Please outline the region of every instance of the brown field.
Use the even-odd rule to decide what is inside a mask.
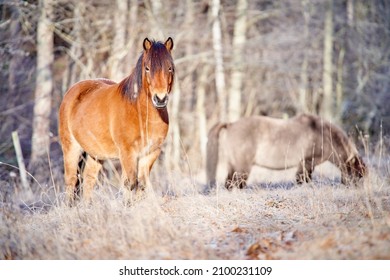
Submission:
[[[370,174],[360,186],[344,186],[339,183],[338,170],[327,164],[322,164],[314,174],[315,182],[299,186],[291,182],[295,170],[279,171],[256,170],[251,177],[248,189],[228,191],[222,187],[210,194],[202,194],[204,176],[193,177],[171,174],[162,180],[153,175],[154,191],[149,191],[147,198],[130,207],[123,205],[118,189],[105,182],[95,190],[95,199],[93,205],[68,208],[59,203],[63,197],[62,192],[56,196],[53,188],[36,199],[36,204],[22,204],[15,202],[21,194],[14,194],[14,202],[2,203],[0,215],[0,259],[390,259],[390,209],[389,162],[381,168],[370,168]],[[256,185],[260,178],[266,178],[269,182]]]

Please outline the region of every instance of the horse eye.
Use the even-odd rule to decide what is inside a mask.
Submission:
[[[172,67],[169,67],[168,70],[170,72],[172,72]]]
[[[148,72],[150,71],[150,68],[147,66],[145,66],[145,71]]]

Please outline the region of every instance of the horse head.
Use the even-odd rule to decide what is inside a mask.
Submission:
[[[357,178],[359,179],[367,175],[368,171],[367,167],[362,158],[358,155],[354,155],[349,157],[346,162],[347,174],[353,178]]]
[[[143,44],[144,52],[142,62],[142,85],[151,99],[153,106],[158,109],[162,109],[166,108],[168,101],[168,96],[172,89],[174,80],[174,73],[175,69],[171,53],[173,46],[173,41],[171,37],[169,37],[164,44],[160,42],[151,41],[147,38],[144,39]]]

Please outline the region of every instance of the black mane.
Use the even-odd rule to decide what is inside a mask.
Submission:
[[[142,69],[143,53],[139,58],[137,62],[136,66],[134,70],[130,75],[120,82],[120,83],[119,87],[122,94],[127,97],[132,101],[136,100],[138,96],[138,92],[139,90],[142,86]]]

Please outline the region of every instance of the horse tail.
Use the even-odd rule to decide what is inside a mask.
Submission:
[[[208,134],[207,150],[206,171],[207,177],[207,181],[209,188],[211,188],[215,187],[216,183],[216,175],[218,160],[219,141],[219,137],[220,131],[228,126],[228,124],[226,123],[216,123],[210,130]]]
[[[85,167],[87,154],[85,151],[83,151],[79,158],[77,173],[77,180],[75,185],[74,194],[74,198],[79,198],[81,197],[81,193],[82,175],[83,171]]]

